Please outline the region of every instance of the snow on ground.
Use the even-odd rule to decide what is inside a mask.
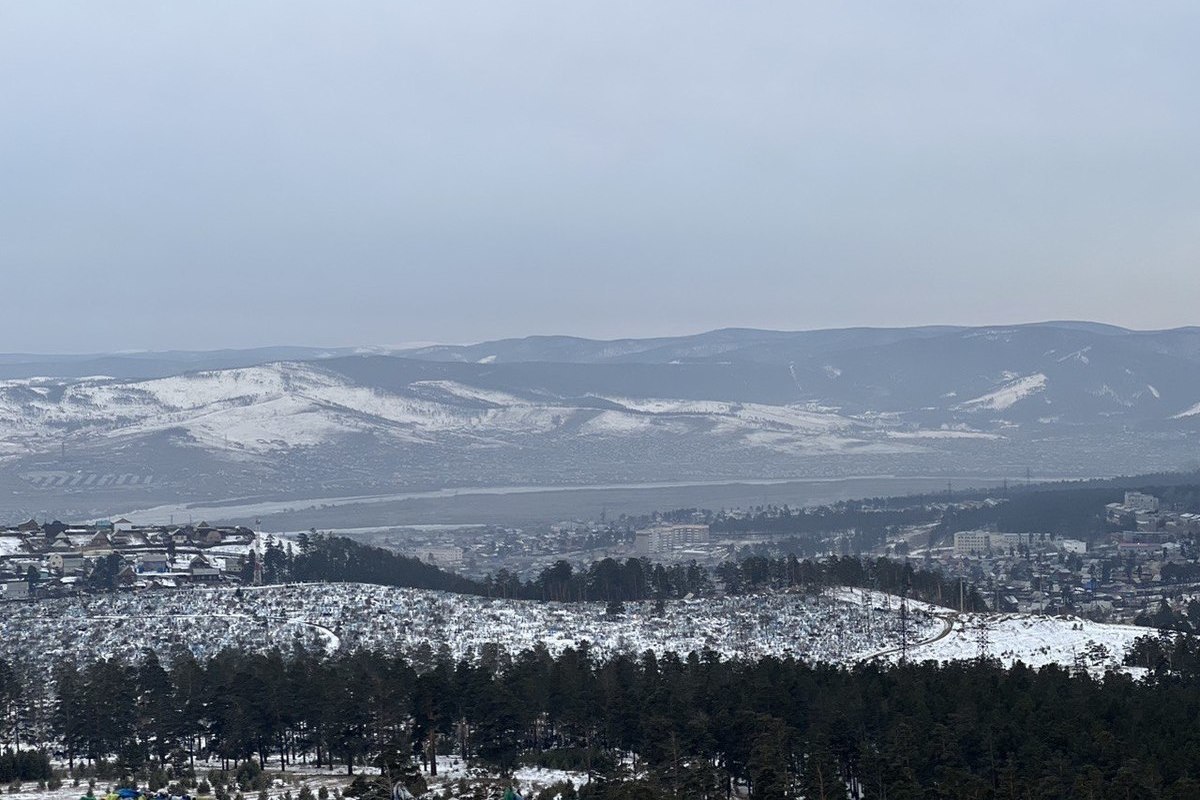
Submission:
[[[632,411],[650,414],[717,414],[728,413],[730,403],[718,401],[688,400],[658,398],[603,397],[607,400]]]
[[[184,647],[203,659],[231,646],[261,652],[297,642],[331,652],[381,648],[410,655],[447,648],[455,658],[478,656],[487,645],[515,653],[542,644],[554,655],[585,640],[598,658],[618,653],[715,651],[728,658],[791,656],[805,660],[850,664],[871,653],[898,645],[901,636],[899,610],[828,596],[782,593],[666,602],[662,615],[655,614],[652,603],[628,603],[624,614],[610,618],[603,603],[567,604],[500,600],[439,592],[355,584],[302,584],[289,586],[169,590],[89,596],[9,605],[0,630],[0,657],[46,670],[62,660],[85,660],[154,650],[167,659],[175,648]],[[935,635],[943,623],[914,606],[907,622],[910,641]]]
[[[1084,665],[1090,670],[1102,672],[1108,668],[1120,667],[1125,654],[1136,639],[1154,633],[1149,629],[1135,626],[1098,623],[1072,616],[1054,617],[1023,614],[956,614],[950,633],[944,638],[909,650],[910,660],[970,660],[984,655],[999,659],[1006,667],[1020,661],[1034,668],[1052,664],[1067,666]]]
[[[910,636],[907,657],[913,661],[931,660],[946,661],[969,660],[985,656],[998,659],[1007,667],[1019,661],[1036,668],[1052,664],[1070,667],[1080,665],[1097,674],[1111,668],[1121,668],[1124,656],[1137,639],[1155,633],[1150,629],[1136,626],[1098,623],[1072,616],[1057,617],[1026,614],[1001,614],[959,613],[950,608],[909,600],[909,611],[918,611],[942,620],[943,629],[932,636]],[[846,602],[892,611],[898,607],[899,598],[876,591],[854,588],[840,588],[829,591],[831,596]],[[896,660],[901,654],[894,649],[870,655]]]
[[[1173,415],[1172,419],[1180,419],[1198,415],[1200,415],[1200,403],[1198,403],[1177,414]]]
[[[876,590],[856,587],[836,587],[828,590],[828,594],[833,598],[843,602],[865,606],[870,606],[887,611],[893,611],[899,608],[901,601],[899,596]],[[953,613],[953,609],[914,599],[907,599],[908,610],[930,615],[941,615]]]
[[[1087,346],[1081,349],[1060,357],[1056,360],[1059,362],[1074,361],[1086,365],[1090,363],[1090,359],[1086,354],[1091,351],[1092,346]]]
[[[438,776],[423,774],[429,789],[428,797],[478,797],[474,787],[495,787],[493,796],[498,797],[508,782],[493,772],[478,768],[469,768],[457,756],[438,756]],[[272,779],[272,786],[266,790],[267,800],[283,800],[297,797],[301,786],[307,786],[315,795],[320,787],[328,788],[332,797],[334,789],[344,792],[353,779],[340,764],[334,770],[320,769],[304,764],[289,764],[286,772],[277,772],[278,762],[268,762],[267,773]],[[528,799],[556,783],[571,782],[577,789],[588,782],[587,773],[529,767],[520,767],[514,770],[512,783]],[[8,787],[4,793],[15,800],[77,800],[88,790],[88,779],[81,779],[77,787],[68,779],[60,789],[39,789],[35,783],[26,783],[19,789]],[[198,761],[196,767],[198,775],[203,776],[222,767],[217,761]],[[94,794],[100,798],[115,785],[115,781],[96,779]],[[377,768],[358,766],[355,771],[370,775],[378,775]],[[257,791],[247,791],[243,794],[249,798],[257,797]],[[55,764],[65,772],[66,764]],[[215,795],[209,794],[206,800],[213,800]],[[460,781],[466,788],[464,793],[460,787]]]
[[[0,535],[0,556],[10,556],[26,554],[27,550],[24,539],[20,536],[14,535]]]
[[[404,443],[436,441],[449,434],[481,447],[512,446],[521,435],[563,432],[580,435],[636,437],[701,433],[789,454],[853,452],[890,453],[921,452],[920,439],[979,438],[957,433],[906,431],[892,437],[886,433],[897,424],[881,415],[846,415],[837,409],[808,404],[775,404],[662,398],[608,397],[614,407],[603,409],[558,396],[521,396],[447,380],[416,381],[389,391],[361,385],[344,376],[307,363],[282,362],[252,367],[193,373],[151,380],[119,380],[107,378],[0,380],[0,459],[44,450],[68,439],[94,442],[182,431],[188,436],[179,440],[233,458],[256,458],[311,447],[363,432]],[[968,403],[999,409],[1012,403],[997,392]],[[1021,382],[1044,376],[1019,379],[1011,385],[1022,392]]]
[[[1047,385],[1047,376],[1041,373],[1036,373],[1028,376],[1018,377],[1008,382],[996,390],[959,404],[956,408],[968,411],[978,411],[982,410],[999,411],[1007,410],[1020,401],[1038,392],[1044,391]]]
[[[523,795],[528,798],[544,789],[556,784],[568,782],[578,788],[589,782],[587,773],[527,766],[517,768],[513,773],[514,785]],[[434,777],[425,776],[431,790],[435,791],[449,787],[464,779],[470,782],[486,781],[495,778],[494,774],[480,768],[470,768],[457,756],[443,756],[437,758],[438,775]]]
[[[717,401],[703,401],[654,398],[605,397],[608,401],[621,405],[628,411],[651,417],[702,416],[712,417],[735,427],[763,427],[796,431],[815,435],[843,431],[862,425],[858,421],[827,409],[815,409],[806,405],[791,404],[779,405]]]
[[[424,380],[411,383],[412,388],[426,388],[436,390],[452,396],[484,403],[499,407],[528,404],[529,401],[507,392],[486,389],[475,387],[449,380]]]
[[[666,432],[687,433],[687,426],[681,423],[657,418],[648,415],[612,410],[604,410],[580,426],[579,433],[584,434],[611,435],[632,435],[655,429]]]
[[[885,435],[890,439],[962,439],[995,440],[1005,439],[1002,435],[980,431],[970,430],[944,429],[932,429],[928,430],[906,431],[888,431]]]

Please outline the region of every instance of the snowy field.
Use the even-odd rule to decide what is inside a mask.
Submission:
[[[852,663],[869,654],[899,645],[901,633],[898,605],[891,609],[829,596],[811,597],[796,593],[672,601],[656,616],[652,603],[628,603],[624,614],[610,619],[602,603],[564,604],[498,600],[439,592],[355,584],[304,584],[242,589],[197,589],[93,596],[4,606],[0,657],[47,669],[61,660],[84,660],[154,650],[167,659],[176,647],[185,647],[200,657],[210,656],[229,646],[261,651],[298,642],[330,652],[374,649],[409,654],[445,648],[456,658],[478,653],[489,643],[514,653],[543,644],[554,654],[586,640],[598,657],[619,653],[716,651],[726,657],[792,656],[813,662]],[[941,620],[915,609],[907,622],[909,641],[925,640],[942,629]]]
[[[956,616],[949,634],[935,642],[909,650],[909,657],[915,660],[934,659],[944,661],[976,658],[982,655],[998,659],[1008,667],[1018,661],[1035,668],[1051,664],[1085,667],[1094,673],[1120,666],[1126,653],[1135,640],[1154,632],[1144,627],[1098,623],[1075,617],[1048,617],[1017,614],[984,615],[965,614]]]
[[[1122,667],[1124,656],[1137,639],[1156,632],[1144,627],[1098,623],[1074,616],[1044,616],[1025,614],[960,614],[952,609],[909,600],[909,609],[933,616],[941,622],[941,631],[911,646],[907,650],[908,659],[916,661],[931,660],[943,661],[970,660],[984,656],[997,659],[1007,667],[1019,661],[1034,668],[1055,664],[1070,667],[1084,667],[1095,675],[1116,667],[1135,674],[1139,670]],[[898,599],[883,593],[860,589],[841,588],[832,590],[831,595],[846,602],[891,609],[897,607]],[[871,655],[893,661],[901,656],[894,648]]]

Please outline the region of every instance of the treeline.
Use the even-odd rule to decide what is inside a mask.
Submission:
[[[1175,476],[1180,482],[1167,481],[1168,476],[1152,476],[1114,481],[1092,481],[1076,485],[1046,485],[1014,489],[1005,494],[998,494],[1005,502],[979,508],[947,510],[945,521],[949,530],[962,530],[992,525],[1003,532],[1039,532],[1082,538],[1107,531],[1109,527],[1104,518],[1106,504],[1122,501],[1126,489],[1141,491],[1159,497],[1164,508],[1185,512],[1200,512],[1200,484],[1195,483],[1195,475]],[[1161,483],[1150,482],[1150,478],[1159,478]]]
[[[578,570],[568,562],[561,560],[541,570],[537,577],[524,582],[504,569],[480,582],[483,594],[501,598],[567,602],[607,601],[612,602],[676,599],[691,595],[710,594],[714,587],[708,570],[694,563],[665,565],[653,563],[646,559],[632,558],[623,561],[607,558],[592,563],[586,569]]]
[[[726,563],[717,568],[716,573],[730,593],[741,594],[769,589],[806,588],[816,589],[837,586],[867,588],[955,608],[961,606],[966,611],[987,611],[987,605],[975,587],[959,578],[948,577],[939,572],[915,568],[912,564],[882,557],[871,559],[833,556],[822,560],[799,560],[794,557],[775,559],[752,557],[737,563]]]
[[[1193,472],[1186,475],[1156,475],[1112,480],[1026,486],[844,501],[816,508],[760,507],[743,516],[687,510],[689,516],[703,515],[713,531],[727,534],[758,533],[794,537],[797,556],[818,552],[825,544],[823,536],[833,532],[854,531],[853,547],[863,550],[880,545],[893,527],[926,523],[940,523],[934,534],[939,538],[958,530],[991,527],[1004,532],[1034,532],[1083,538],[1109,530],[1103,514],[1105,504],[1121,501],[1127,488],[1142,491],[1158,496],[1166,508],[1200,513],[1200,487]],[[981,503],[988,499],[999,502]]]
[[[1189,601],[1177,612],[1165,598],[1160,601],[1158,608],[1152,612],[1144,611],[1136,616],[1134,620],[1135,625],[1190,634],[1200,633],[1200,600],[1194,599]]]
[[[1124,661],[1126,665],[1149,669],[1160,682],[1181,682],[1193,685],[1200,685],[1200,638],[1188,635],[1176,635],[1164,631],[1154,635],[1148,635],[1137,639]]]
[[[728,594],[742,594],[773,589],[818,589],[833,586],[870,588],[958,608],[960,597],[959,579],[944,577],[940,572],[917,569],[912,564],[884,558],[832,557],[822,560],[753,557],[720,565],[713,572],[695,563],[664,565],[644,559],[602,559],[581,570],[562,560],[541,570],[535,578],[525,581],[504,569],[477,581],[383,549],[364,545],[343,537],[318,534],[301,537],[294,549],[276,541],[266,548],[261,571],[265,583],[317,581],[368,583],[402,587],[432,589],[506,599],[564,602],[628,602],[675,599],[711,594],[720,586]],[[976,591],[968,585],[961,588],[961,593],[967,610],[986,608]],[[251,579],[254,571],[253,553],[243,578]]]
[[[259,568],[253,551],[241,578],[250,583],[258,569],[264,583],[311,582],[352,582],[437,590],[499,598],[573,602],[596,601],[630,601],[654,598],[675,598],[712,591],[712,583],[707,570],[695,564],[665,566],[640,559],[595,561],[587,570],[578,571],[564,560],[543,569],[536,578],[526,581],[504,569],[482,579],[467,578],[386,549],[362,544],[347,538],[317,533],[302,535],[294,546],[277,540],[267,545]]]
[[[484,587],[478,582],[386,549],[365,545],[348,538],[322,534],[301,534],[295,546],[279,540],[269,542],[258,565],[259,556],[252,549],[241,576],[244,582],[251,583],[258,571],[264,583],[271,584],[318,581],[367,583],[400,587],[429,589],[471,594],[484,593]]]
[[[970,508],[951,508],[946,510],[942,520],[942,526],[948,533],[991,526],[1002,532],[1032,532],[1088,539],[1109,530],[1105,518],[1105,504],[1123,500],[1123,490],[1107,488],[1063,488],[1065,489],[1023,490],[1012,491],[1003,502]]]
[[[181,653],[167,669],[151,655],[139,664],[110,660],[59,669],[50,733],[70,765],[86,760],[109,775],[158,785],[195,783],[194,758],[220,759],[226,776],[255,775],[262,768],[290,769],[299,764],[349,772],[376,765],[392,776],[412,776],[414,763],[433,769],[432,754],[453,755],[506,774],[521,764],[543,764],[587,772],[594,778],[579,798],[689,798],[721,800],[744,788],[753,800],[788,798],[980,798],[1192,798],[1200,796],[1200,683],[1161,666],[1146,682],[1115,673],[1098,679],[1057,667],[1004,669],[989,661],[863,666],[849,670],[771,658],[752,663],[723,660],[711,651],[686,657],[622,656],[598,662],[584,646],[553,657],[542,648],[510,658],[490,647],[478,658],[454,661],[444,654],[422,670],[398,656],[379,653],[343,654],[331,659],[305,652],[259,655],[228,652],[201,663]]]

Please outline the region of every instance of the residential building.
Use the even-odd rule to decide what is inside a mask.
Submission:
[[[653,527],[638,531],[635,535],[635,551],[641,555],[651,555],[686,549],[698,545],[706,545],[709,541],[709,525],[666,525]]]

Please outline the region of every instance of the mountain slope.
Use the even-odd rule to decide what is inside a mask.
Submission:
[[[1196,329],[1139,333],[1077,322],[995,328],[860,329],[793,333],[727,330],[691,337],[613,342],[539,338],[458,348],[427,348],[402,356],[321,352],[319,357],[149,378],[25,378],[0,381],[0,489],[13,508],[89,508],[122,492],[141,492],[139,503],[178,497],[217,498],[258,493],[367,493],[421,487],[906,474],[1101,474],[1171,468],[1191,463],[1200,426],[1200,336]],[[256,357],[248,353],[219,356],[235,362]],[[193,353],[181,360],[204,364],[204,357]]]

